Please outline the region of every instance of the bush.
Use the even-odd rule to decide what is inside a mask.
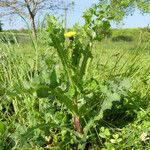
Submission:
[[[150,28],[149,27],[145,27],[140,29],[144,32],[150,32]]]
[[[133,37],[132,36],[124,35],[117,35],[119,36],[112,37],[112,41],[117,42],[122,41],[129,42],[133,41]]]

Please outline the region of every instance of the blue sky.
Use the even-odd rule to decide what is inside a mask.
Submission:
[[[67,18],[67,26],[70,27],[75,23],[78,22],[81,24],[83,24],[82,15],[84,11],[90,7],[93,3],[97,3],[99,1],[97,0],[75,0],[76,4],[73,10],[71,11],[69,11]],[[142,15],[137,11],[131,16],[126,17],[123,21],[124,25],[121,25],[118,27],[123,28],[129,28],[144,27],[148,26],[149,23],[150,25],[150,14],[146,14]],[[14,21],[12,21],[1,19],[4,25],[3,28],[6,29],[20,29],[25,27],[26,26],[24,22],[19,18],[15,18]],[[112,25],[112,27],[117,27],[114,25]],[[68,1],[70,0],[65,0]]]

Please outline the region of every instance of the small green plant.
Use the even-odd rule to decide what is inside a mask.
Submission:
[[[89,63],[93,59],[92,54],[93,45],[95,40],[102,40],[105,36],[101,34],[97,34],[99,29],[101,29],[105,31],[109,29],[110,25],[109,20],[113,18],[107,14],[109,6],[95,5],[87,11],[83,16],[85,20],[85,24],[81,29],[76,26],[71,30],[75,31],[75,32],[71,32],[67,34],[70,40],[66,40],[64,36],[65,32],[64,30],[54,17],[50,17],[48,21],[48,31],[51,41],[51,45],[55,48],[60,59],[64,69],[66,73],[66,83],[69,83],[69,86],[67,92],[62,91],[62,90],[59,86],[54,88],[50,90],[62,104],[64,104],[71,112],[74,129],[79,135],[81,139],[79,140],[86,144],[79,144],[77,149],[85,149],[88,138],[88,133],[91,127],[94,125],[95,121],[102,119],[103,113],[106,109],[110,109],[110,107],[104,107],[105,100],[102,104],[100,112],[94,118],[92,117],[84,126],[81,124],[83,115],[84,117],[87,112],[83,110],[85,104],[86,106],[86,100],[84,105],[80,106],[80,97],[85,97],[85,88],[84,86]],[[112,103],[114,100],[119,100],[117,97],[111,101],[107,103]],[[81,115],[81,110],[83,111]],[[69,93],[69,97],[67,96]],[[77,34],[70,34],[75,33]]]

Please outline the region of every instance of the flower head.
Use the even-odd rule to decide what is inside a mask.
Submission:
[[[68,32],[63,35],[68,38],[71,38],[75,36],[76,32],[72,31]]]

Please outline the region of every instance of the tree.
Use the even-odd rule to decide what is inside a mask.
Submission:
[[[110,8],[109,7],[111,15],[114,16],[114,20],[116,21],[120,21],[122,20],[124,16],[131,14],[133,14],[133,12],[137,9],[142,13],[150,13],[150,0],[99,0],[99,3],[103,5],[108,4],[109,4]]]
[[[29,19],[31,25],[33,36],[36,37],[36,31],[35,18],[37,15],[38,14],[43,13],[43,11],[48,10],[50,11],[58,9],[65,4],[63,0],[1,0],[0,3],[0,9],[1,11],[0,16],[4,16],[8,15],[11,16],[18,15],[25,20],[28,19]]]

